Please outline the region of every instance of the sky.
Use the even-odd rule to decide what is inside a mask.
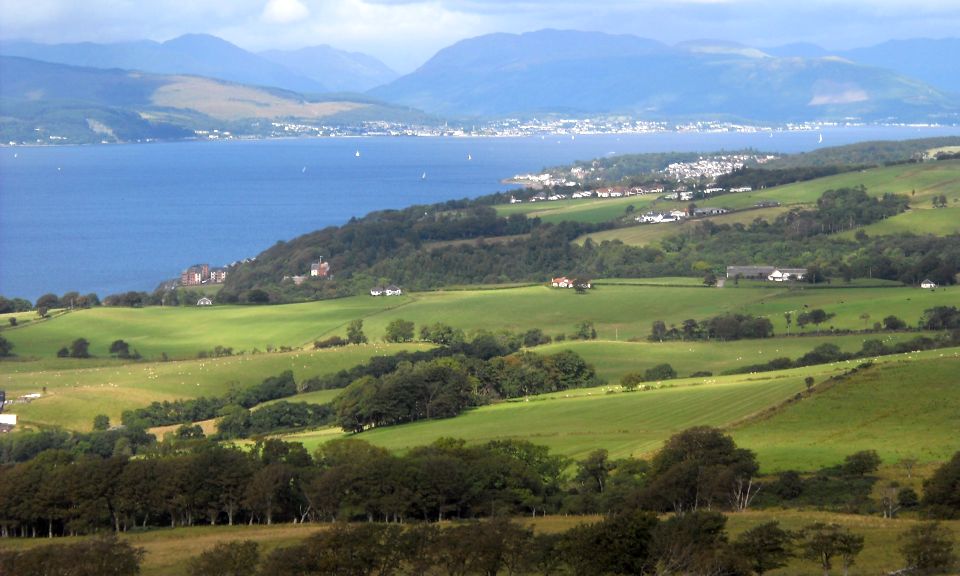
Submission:
[[[403,74],[412,71],[440,49],[462,39],[495,32],[519,33],[547,28],[586,30],[627,34],[656,39],[670,44],[695,39],[729,40],[760,47],[808,41],[835,50],[876,44],[890,39],[956,37],[960,28],[960,0],[427,0],[0,0],[0,40],[20,39],[49,43],[90,41],[111,42],[145,39],[163,41],[187,33],[211,33],[249,50],[292,49],[321,44],[371,54]]]

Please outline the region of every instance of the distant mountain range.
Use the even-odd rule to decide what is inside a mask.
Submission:
[[[960,122],[960,39],[893,41],[867,48],[836,52],[811,44],[794,44],[762,49],[727,41],[703,40],[671,45],[634,36],[572,31],[543,30],[524,34],[492,34],[464,40],[442,50],[414,72],[400,77],[375,57],[319,46],[293,51],[249,52],[215,36],[190,34],[162,43],[143,41],[109,44],[88,43],[47,45],[25,42],[0,42],[0,138],[34,143],[39,135],[64,136],[71,142],[177,137],[213,127],[262,136],[268,119],[317,124],[366,120],[430,121],[441,115],[453,119],[513,116],[625,114],[652,120],[722,120],[782,123],[791,121],[857,119],[868,121]]]
[[[368,55],[341,51],[325,45],[290,52],[276,51],[254,54],[217,37],[203,34],[188,34],[165,42],[141,41],[106,44],[86,43],[64,44],[41,44],[29,42],[0,42],[0,54],[57,63],[96,68],[116,68],[162,74],[191,74],[256,86],[273,87],[304,93],[341,92],[361,92],[396,78],[397,74],[380,61]]]
[[[193,75],[164,75],[117,69],[105,69],[65,65],[0,55],[0,109],[3,120],[0,124],[0,142],[51,143],[123,142],[150,139],[175,139],[194,136],[194,130],[226,130],[240,134],[270,135],[273,121],[332,124],[384,119],[407,120],[420,114],[376,102],[366,96],[307,97],[292,91],[258,87]]]
[[[441,114],[493,116],[552,113],[587,114],[624,113],[659,119],[697,118],[744,119],[775,122],[854,117],[869,120],[955,120],[960,109],[960,97],[901,73],[832,56],[821,56],[814,45],[782,47],[782,57],[737,43],[714,41],[688,42],[674,46],[632,36],[617,36],[592,32],[546,30],[518,35],[493,34],[465,40],[444,49],[414,72],[369,92],[379,98]],[[914,59],[924,50],[941,51],[942,47],[917,42],[913,47]],[[863,56],[882,61],[883,45]],[[957,68],[958,59],[943,65]],[[911,60],[900,59],[904,69]],[[813,56],[793,56],[804,52]]]

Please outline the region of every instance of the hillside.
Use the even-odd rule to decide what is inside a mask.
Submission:
[[[89,42],[73,44],[43,44],[28,42],[0,42],[0,54],[75,66],[105,69],[125,69],[157,74],[183,74],[204,76],[233,82],[305,92],[324,92],[326,88],[323,83],[292,71],[282,65],[247,51],[217,37],[203,34],[188,34],[161,43],[145,40],[141,41],[103,44]]]
[[[903,164],[852,171],[822,178],[759,190],[719,196],[695,202],[699,207],[723,207],[734,211],[727,214],[675,223],[635,225],[587,234],[577,239],[580,244],[588,237],[597,243],[609,240],[618,240],[633,246],[653,245],[668,237],[693,234],[700,222],[707,221],[717,224],[737,224],[748,225],[758,218],[772,222],[780,215],[791,209],[813,206],[825,190],[865,186],[869,195],[877,197],[890,193],[903,195],[909,198],[911,210],[858,229],[871,236],[910,234],[944,236],[960,233],[960,206],[955,199],[960,199],[960,161],[939,161],[914,164]],[[684,203],[658,200],[646,196],[611,200],[587,199],[534,204],[500,205],[497,210],[502,214],[521,213],[551,221],[562,219],[591,222],[601,210],[612,217],[622,215],[625,206],[632,204],[641,212],[655,202],[657,209],[683,208]],[[943,195],[949,200],[946,208],[933,208],[932,199]],[[851,240],[855,238],[856,230],[838,233],[837,238]],[[756,204],[775,202],[780,206],[756,209]]]
[[[399,75],[381,61],[367,54],[338,50],[328,45],[322,45],[286,51],[272,50],[259,53],[263,58],[277,63],[298,74],[321,83],[332,92],[362,92],[394,80]]]
[[[518,35],[496,34],[465,40],[444,49],[416,71],[370,92],[377,97],[438,113],[492,116],[555,113],[578,114],[633,113],[650,118],[716,117],[778,122],[853,117],[872,119],[954,118],[958,111],[958,100],[924,83],[882,69],[860,65],[838,58],[775,58],[755,50],[693,44],[672,47],[636,37],[572,31],[545,30]]]
[[[721,290],[695,285],[682,286],[682,279],[659,279],[664,285],[633,280],[601,282],[591,294],[582,296],[541,286],[418,293],[387,299],[367,296],[311,303],[263,307],[217,306],[210,308],[179,307],[103,308],[76,311],[13,328],[5,326],[0,334],[13,344],[17,358],[0,363],[0,387],[11,397],[48,390],[44,397],[25,406],[7,407],[29,423],[59,425],[73,429],[88,429],[93,417],[102,412],[116,421],[123,410],[141,407],[151,402],[222,394],[234,386],[246,387],[291,368],[298,380],[351,367],[371,357],[431,346],[426,343],[399,345],[382,343],[390,322],[407,319],[418,329],[441,321],[472,335],[481,331],[522,333],[538,327],[551,337],[572,335],[584,321],[592,323],[599,339],[557,341],[533,350],[546,355],[570,349],[596,366],[599,376],[614,385],[627,372],[640,372],[667,361],[683,376],[706,370],[715,374],[778,357],[797,358],[823,344],[833,343],[846,352],[857,352],[868,338],[891,344],[916,337],[916,332],[884,332],[837,335],[786,326],[783,314],[811,307],[835,314],[828,324],[840,330],[863,330],[865,312],[876,320],[893,313],[913,326],[926,308],[956,304],[957,289],[926,291],[901,287],[826,287],[808,290],[742,285]],[[727,313],[747,313],[771,319],[776,337],[758,340],[649,342],[646,338],[655,319],[678,325],[690,317],[700,320]],[[346,323],[359,318],[372,345],[315,351],[312,341],[346,333]],[[56,351],[81,336],[90,342],[91,359],[57,358]],[[146,357],[138,362],[110,357],[108,346],[120,338]],[[216,346],[230,348],[234,356],[196,359],[199,353],[210,354]],[[219,327],[215,330],[197,330],[197,325]],[[294,348],[293,352],[275,353],[282,347]],[[175,361],[160,361],[163,353]]]
[[[124,70],[70,66],[14,57],[0,56],[0,105],[6,121],[0,127],[2,141],[57,143],[118,142],[193,137],[195,130],[219,130],[242,134],[269,134],[271,127],[262,120],[304,121],[316,123],[321,120],[335,123],[340,120],[355,121],[366,118],[387,118],[415,114],[411,111],[394,109],[363,98],[354,101],[342,98],[309,99],[295,92],[238,84],[199,76],[151,74]]]
[[[617,386],[569,391],[478,408],[454,419],[428,421],[362,432],[358,438],[400,452],[442,437],[459,437],[476,444],[503,438],[523,438],[580,460],[597,447],[608,449],[613,457],[648,456],[671,434],[695,425],[730,426],[738,444],[757,451],[761,466],[770,471],[791,467],[804,471],[837,464],[847,455],[859,449],[876,449],[890,462],[909,456],[925,462],[943,460],[960,448],[960,440],[947,431],[957,408],[956,379],[950,370],[958,349],[917,353],[901,359],[882,357],[876,367],[836,383],[826,380],[852,367],[827,365],[748,376],[732,376],[679,380],[642,392],[624,392]],[[805,390],[803,379],[811,374],[823,391],[782,409],[769,419],[751,420]],[[343,434],[337,430],[325,429],[286,436],[312,448]]]

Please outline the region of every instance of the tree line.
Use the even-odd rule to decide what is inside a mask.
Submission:
[[[960,329],[939,334],[932,338],[921,335],[905,341],[889,344],[877,339],[872,339],[864,341],[859,351],[851,353],[842,351],[837,345],[830,343],[821,344],[794,360],[787,357],[777,357],[765,363],[744,366],[725,371],[724,374],[741,374],[755,372],[771,371],[858,359],[869,359],[879,356],[907,353],[918,350],[929,350],[960,345]]]
[[[649,340],[660,342],[674,340],[702,340],[717,339],[723,341],[745,339],[759,339],[772,337],[774,333],[772,322],[768,318],[755,316],[747,314],[726,314],[699,321],[692,319],[684,320],[679,328],[673,325],[668,328],[662,320],[653,321]]]
[[[379,558],[389,550],[394,570],[413,560],[368,538],[371,533],[426,540],[414,548],[425,564],[417,574],[446,570],[436,559],[455,553],[432,539],[448,533],[459,551],[461,574],[510,572],[502,562],[481,571],[478,559],[466,560],[490,543],[492,555],[532,554],[523,565],[519,557],[513,573],[590,574],[653,574],[668,561],[679,573],[760,574],[784,564],[738,563],[761,552],[763,542],[778,541],[780,563],[796,554],[816,562],[826,572],[834,563],[850,565],[862,546],[862,537],[835,526],[814,524],[795,534],[770,524],[753,527],[735,541],[758,549],[729,548],[721,512],[742,510],[763,502],[759,494],[775,495],[768,505],[778,506],[790,501],[811,505],[797,494],[849,493],[870,495],[870,484],[855,483],[875,471],[880,460],[872,450],[853,454],[834,470],[804,479],[786,471],[770,482],[758,480],[756,456],[716,429],[699,426],[672,436],[652,459],[610,459],[602,449],[575,463],[526,441],[501,440],[473,446],[449,438],[396,455],[353,438],[327,442],[311,455],[300,445],[270,438],[245,451],[199,439],[184,439],[142,457],[78,457],[60,450],[48,450],[28,462],[0,467],[0,534],[6,537],[36,537],[121,532],[137,527],[216,524],[337,521],[345,540],[337,540],[351,558]],[[442,529],[426,525],[404,530],[401,524],[554,513],[590,514],[600,512],[608,514],[601,522],[582,525],[537,544],[510,522],[465,523]],[[925,481],[920,511],[934,519],[960,516],[960,452]],[[314,562],[331,551],[304,554],[306,542],[280,552],[271,562]],[[329,573],[329,566],[305,564],[301,573]],[[4,554],[0,562],[26,561],[17,552]],[[923,529],[944,541],[944,533],[928,526]],[[348,520],[368,521],[359,527],[343,523]],[[721,572],[706,571],[706,567],[729,566]],[[486,529],[502,531],[503,537],[484,533]]]

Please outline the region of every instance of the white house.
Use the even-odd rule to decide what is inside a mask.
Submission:
[[[925,279],[925,280],[921,282],[920,287],[926,289],[933,289],[937,287],[936,283],[929,279]]]
[[[371,296],[376,296],[374,297],[382,296],[384,293],[384,288],[381,286],[378,286],[371,288],[370,293]]]
[[[777,268],[768,276],[768,280],[777,282],[781,282],[795,280],[802,280],[807,273],[807,269],[803,268],[794,269],[784,268]]]
[[[210,306],[213,304],[212,300],[208,297],[203,297],[198,300],[196,305],[199,306]]]
[[[573,287],[573,282],[569,278],[565,277],[552,278],[551,284],[553,287],[562,288],[568,288]]]
[[[388,285],[384,290],[384,294],[387,296],[402,295],[402,289],[395,285]]]

